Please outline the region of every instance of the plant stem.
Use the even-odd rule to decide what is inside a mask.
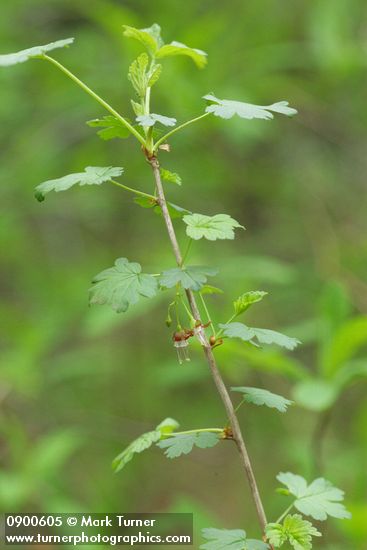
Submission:
[[[156,201],[156,197],[154,197],[154,196],[127,186],[118,182],[114,180],[110,180],[111,183],[122,188],[127,191],[131,192],[137,195],[145,197],[150,199]]]
[[[45,54],[41,58],[50,62],[59,69],[71,79],[80,87],[122,123],[138,140],[145,148],[145,140],[135,128],[123,117],[110,105],[84,83],[70,71],[60,63],[53,58]]]
[[[145,127],[144,130],[146,134],[146,148],[149,153],[152,153],[153,149],[153,127]],[[150,111],[150,106],[151,88],[148,86],[146,90],[145,98],[143,108],[144,106],[144,114],[149,117]]]
[[[157,148],[158,150],[160,144],[161,144],[165,141],[171,136],[180,130],[191,124],[204,118],[210,115],[210,113],[203,113],[205,114],[199,116],[184,123],[169,132],[157,141],[154,146],[154,150],[152,151],[157,151]]]
[[[249,484],[251,492],[255,505],[259,523],[264,535],[267,521],[264,509],[251,463],[241,431],[241,429],[230,396],[220,373],[211,347],[204,334],[205,342],[203,349],[207,361],[215,384],[225,408],[232,431]],[[153,172],[156,184],[159,204],[161,208],[168,234],[177,264],[180,268],[182,265],[182,256],[170,215],[168,210],[163,187],[160,175],[159,162],[155,156],[149,159]],[[200,316],[195,297],[192,291],[189,288],[186,293],[192,314],[196,320],[200,320]]]

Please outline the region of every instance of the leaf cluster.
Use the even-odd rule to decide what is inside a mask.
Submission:
[[[296,550],[311,550],[312,546],[312,537],[320,537],[321,533],[308,521],[303,519],[298,513],[294,515],[287,515],[282,524],[276,523],[269,523],[266,528],[266,534],[270,544],[277,548],[281,547],[287,541]]]
[[[149,67],[149,60],[148,56],[145,52],[140,54],[137,59],[133,61],[129,68],[128,77],[139,98],[144,98],[147,88],[153,86],[158,80],[162,71],[162,66],[159,64],[153,64]]]
[[[277,477],[278,481],[287,487],[287,494],[296,497],[294,504],[295,508],[304,515],[310,516],[316,520],[321,521],[325,521],[328,516],[340,519],[350,519],[351,515],[346,509],[342,502],[344,498],[344,492],[334,486],[328,481],[323,478],[318,478],[308,485],[306,480],[301,476],[293,474],[289,473],[280,473]],[[283,488],[281,493],[285,494]]]
[[[235,315],[238,316],[246,311],[252,305],[256,303],[261,301],[268,293],[263,291],[250,291],[243,294],[238,298],[234,301],[233,305],[234,307]]]
[[[140,29],[125,25],[124,28],[124,35],[140,42],[145,47],[152,58],[157,59],[174,56],[185,56],[191,58],[199,68],[203,68],[207,62],[207,55],[204,51],[190,47],[180,42],[173,41],[169,44],[165,44],[161,36],[161,29],[159,25],[155,23],[151,27]]]
[[[277,522],[268,523],[265,530],[266,538],[269,544],[255,540],[248,540],[245,531],[237,529],[233,530],[211,528],[202,530],[202,537],[208,541],[199,547],[205,550],[237,549],[241,550],[245,549],[262,550],[270,549],[270,545],[274,548],[279,548],[287,543],[295,550],[312,550],[312,537],[321,537],[321,533],[313,526],[311,522],[303,518],[302,515],[285,513]],[[320,521],[325,520],[329,516],[344,519],[351,518],[350,514],[341,503],[345,494],[323,478],[318,478],[308,485],[304,477],[287,472],[278,474],[277,479],[287,487],[278,492],[295,497],[292,505],[302,514]],[[286,405],[279,396],[263,394],[263,399],[268,406]],[[242,388],[251,400],[254,396],[256,401],[259,389],[251,388]]]

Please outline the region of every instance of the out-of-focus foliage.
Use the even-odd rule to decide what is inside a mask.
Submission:
[[[330,284],[322,294],[322,302],[320,324],[321,334],[319,338],[319,358],[317,366],[317,373],[313,372],[294,387],[294,396],[298,403],[307,409],[317,411],[325,411],[334,406],[343,391],[356,381],[367,377],[367,359],[360,357],[360,350],[367,345],[367,316],[359,315],[351,317],[347,316],[349,303],[343,288]],[[339,319],[336,318],[335,312],[339,313]]]
[[[240,412],[270,521],[277,517],[282,497],[274,493],[274,475],[288,468],[310,478],[322,475],[346,491],[346,506],[353,514],[352,520],[330,523],[326,541],[331,549],[363,550],[367,538],[366,515],[367,459],[366,344],[366,143],[367,139],[365,22],[367,7],[362,0],[297,1],[286,11],[282,2],[183,2],[178,9],[167,0],[124,2],[113,0],[13,0],[0,5],[0,55],[75,36],[73,48],[56,50],[55,56],[133,121],[127,73],[133,59],[142,51],[139,43],[123,37],[122,25],[146,28],[159,21],[167,45],[174,38],[208,53],[208,66],[199,72],[187,57],[167,58],[161,78],[155,85],[153,111],[176,117],[179,124],[203,112],[202,96],[213,89],[217,95],[260,105],[287,99],[300,113],[292,120],[282,116],[275,121],[209,118],[171,139],[172,153],[161,152],[162,166],[182,177],[182,187],[167,184],[168,200],[189,210],[211,216],[223,210],[247,228],[235,241],[202,242],[193,245],[193,263],[221,267],[215,282],[226,294],[208,296],[215,320],[225,323],[232,313],[231,299],[257,287],[269,292],[268,299],[246,313],[250,326],[272,326],[304,343],[290,355],[272,348],[260,352],[232,339],[215,349],[228,385],[265,387],[282,395],[291,395],[303,403],[282,416],[250,405]],[[197,346],[192,344],[192,363],[178,366],[167,326],[163,293],[119,316],[107,308],[87,307],[90,279],[120,256],[133,257],[149,274],[174,265],[160,216],[136,204],[115,186],[79,187],[38,204],[32,192],[40,182],[80,171],[86,166],[125,166],[124,183],[152,193],[151,174],[134,140],[99,140],[85,122],[101,118],[107,113],[51,66],[35,60],[0,72],[0,135],[1,359],[1,443],[0,508],[21,511],[194,511],[196,531],[208,525],[245,528],[249,538],[259,538],[250,497],[231,442],[169,462],[155,446],[115,477],[110,470],[111,459],[141,433],[151,431],[162,416],[179,417],[186,426],[221,425],[225,416]],[[327,548],[325,539],[315,540],[314,548]],[[186,239],[182,222],[180,237]]]

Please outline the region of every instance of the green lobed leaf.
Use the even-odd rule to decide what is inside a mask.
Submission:
[[[250,119],[258,118],[267,120],[275,118],[271,112],[274,112],[290,116],[297,114],[296,109],[289,107],[288,102],[283,101],[266,106],[262,106],[231,100],[224,100],[216,98],[213,94],[208,94],[202,97],[212,103],[206,107],[205,112],[212,113],[216,116],[226,119],[232,118],[235,114],[241,118]]]
[[[162,178],[166,181],[180,185],[182,184],[182,180],[178,173],[174,173],[172,172],[163,168],[160,168],[160,174]]]
[[[239,315],[246,311],[251,305],[260,301],[265,297],[268,293],[264,291],[250,291],[243,294],[233,302],[233,304],[236,315]]]
[[[161,449],[165,449],[165,455],[169,458],[176,458],[184,454],[188,454],[192,451],[194,446],[202,449],[214,447],[219,441],[218,434],[207,432],[198,432],[200,433],[186,434],[178,434],[166,439],[161,440],[157,444]]]
[[[124,31],[124,36],[129,37],[135,39],[141,43],[150,53],[154,55],[163,43],[161,36],[161,27],[155,23],[149,28],[138,29],[134,27],[126,25],[123,25]]]
[[[162,65],[156,63],[148,73],[148,86],[151,87],[157,82],[160,77],[162,70]]]
[[[130,262],[125,258],[118,258],[115,262],[114,267],[106,269],[93,278],[93,285],[90,289],[90,304],[109,304],[117,313],[127,311],[128,307],[138,302],[140,297],[145,297],[150,298],[156,295],[158,288],[158,284],[156,278],[148,274],[142,274],[140,264]]]
[[[233,530],[210,528],[204,528],[202,531],[202,537],[208,541],[200,546],[200,549],[205,550],[268,550],[269,548],[268,544],[258,540],[252,539],[247,539],[246,531],[238,529]]]
[[[148,55],[144,52],[138,56],[138,58],[133,61],[129,67],[128,78],[132,84],[138,96],[142,99],[145,95],[146,89],[148,85],[147,69],[149,62]]]
[[[279,411],[283,413],[287,411],[287,407],[293,404],[294,402],[285,398],[282,396],[273,393],[267,390],[258,388],[250,387],[231,387],[232,391],[238,392],[243,394],[243,401],[257,405],[264,405],[270,408],[275,408]]]
[[[323,478],[316,478],[309,486],[303,477],[288,472],[288,473],[279,473],[276,479],[286,486],[290,494],[296,497],[294,505],[298,511],[305,515],[309,515],[315,519],[322,521],[326,520],[328,515],[340,519],[350,519],[351,515],[341,503],[344,498],[344,492],[334,486],[328,481]]]
[[[295,349],[301,342],[295,338],[289,337],[283,334],[272,330],[256,328],[252,328],[258,341],[262,344],[275,344],[285,348],[291,350]]]
[[[60,178],[44,182],[36,187],[35,192],[35,196],[39,202],[44,200],[46,194],[53,190],[53,191],[58,192],[67,190],[77,184],[82,185],[99,185],[107,181],[111,181],[112,178],[120,176],[123,172],[123,167],[94,167],[88,166],[84,172],[71,174]]]
[[[203,284],[207,282],[207,277],[216,275],[218,271],[217,269],[204,266],[187,266],[179,269],[179,267],[164,271],[160,277],[159,281],[162,287],[171,288],[180,283],[184,289],[190,289],[196,291],[200,290]]]
[[[219,239],[234,239],[234,228],[244,228],[235,220],[226,214],[219,214],[212,216],[208,216],[196,213],[184,217],[183,220],[187,225],[186,232],[189,237],[195,240],[203,238],[213,241]]]
[[[150,65],[148,55],[144,52],[137,57],[131,64],[129,68],[128,77],[139,98],[144,98],[148,87],[152,87],[158,80],[160,76],[162,68],[161,65],[154,64]],[[138,112],[137,114],[144,114],[144,109],[141,105],[142,112]]]
[[[199,68],[203,68],[207,63],[207,53],[201,50],[189,47],[182,43],[173,40],[170,44],[164,45],[156,52],[156,57],[161,58],[171,56],[183,55],[184,56],[190,57]]]
[[[91,127],[98,127],[103,128],[96,133],[101,139],[105,140],[109,140],[115,138],[119,138],[124,139],[130,136],[130,132],[125,125],[120,122],[117,118],[111,115],[107,115],[100,119],[94,119],[89,121],[88,120],[86,124]]]
[[[270,543],[276,548],[281,547],[285,542],[289,542],[292,547],[296,550],[312,550],[312,537],[319,537],[323,535],[308,521],[303,519],[301,515],[296,514],[294,515],[287,515],[282,524],[276,523],[269,523],[266,527],[266,535]]]
[[[37,46],[14,53],[2,55],[0,55],[0,66],[9,66],[25,62],[32,58],[39,58],[43,56],[48,52],[58,48],[66,47],[73,43],[74,38],[70,38],[61,40],[41,46]]]
[[[290,350],[293,350],[300,342],[299,340],[287,336],[278,332],[272,330],[249,327],[242,323],[236,322],[225,324],[219,324],[219,327],[224,330],[224,335],[231,338],[239,338],[245,342],[249,342],[256,345],[253,339],[256,338],[260,344],[275,344]]]
[[[180,426],[177,421],[171,418],[166,418],[153,431],[145,433],[140,436],[135,440],[121,453],[115,458],[112,465],[115,472],[119,471],[133,458],[135,454],[140,453],[152,446],[152,444],[158,441],[163,436],[171,433]]]
[[[131,461],[135,454],[140,453],[152,446],[155,442],[159,441],[161,435],[159,431],[156,430],[143,434],[135,440],[121,453],[115,458],[112,464],[113,469],[116,473],[120,471],[129,461]]]
[[[314,378],[308,378],[301,381],[293,388],[293,395],[297,404],[309,410],[319,412],[324,411],[331,407],[336,402],[341,390],[334,380],[326,380]]]
[[[170,434],[179,428],[179,423],[175,420],[169,417],[165,419],[155,428],[163,435],[167,435]]]
[[[158,121],[161,125],[172,127],[170,126],[175,126],[176,122],[177,122],[176,119],[153,113],[147,115],[142,114],[144,115],[137,116],[136,120],[139,124],[140,125],[144,127],[149,127],[154,126]]]
[[[203,68],[207,62],[207,55],[204,51],[190,47],[180,42],[174,41],[165,45],[161,36],[161,29],[159,25],[155,23],[149,28],[139,29],[124,24],[124,35],[135,39],[141,43],[148,51],[151,55],[157,59],[172,56],[182,55],[191,58],[199,68]]]

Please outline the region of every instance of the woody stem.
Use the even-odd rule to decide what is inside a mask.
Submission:
[[[235,410],[225,384],[220,373],[211,347],[205,335],[205,344],[203,350],[215,384],[226,411],[236,445],[238,449],[243,467],[245,471],[249,484],[253,500],[255,505],[259,523],[264,534],[267,521],[264,509],[254,473]],[[168,234],[176,261],[178,266],[181,267],[183,262],[181,251],[178,243],[173,225],[168,209],[160,174],[159,163],[156,157],[152,156],[148,160],[152,168],[155,180],[158,197],[158,201],[161,208]],[[194,294],[190,289],[186,289],[186,293],[192,314],[196,320],[200,320],[200,315]]]

